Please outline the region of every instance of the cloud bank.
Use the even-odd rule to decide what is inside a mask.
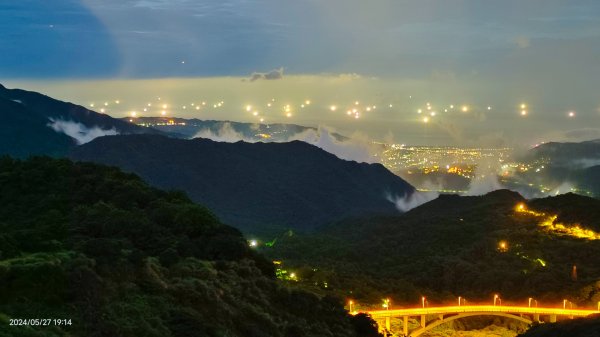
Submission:
[[[114,129],[104,130],[98,127],[89,128],[82,124],[77,122],[60,120],[55,120],[51,119],[51,123],[48,124],[48,126],[57,132],[63,133],[75,139],[79,145],[81,145],[89,142],[96,138],[104,136],[112,135],[116,135],[119,133]]]
[[[410,210],[428,202],[435,199],[440,195],[436,192],[419,192],[417,191],[410,195],[403,197],[398,197],[390,195],[386,195],[386,199],[395,204],[397,209],[402,212],[406,212]]]
[[[354,134],[346,140],[338,140],[333,134],[332,130],[321,125],[318,129],[310,129],[290,137],[289,141],[294,140],[299,140],[316,146],[326,151],[335,155],[341,159],[365,163],[377,163],[380,161],[378,155],[377,147],[366,135],[358,133]]]
[[[222,127],[216,131],[208,129],[202,129],[192,137],[195,138],[203,138],[208,139],[219,142],[223,142],[232,143],[242,141],[253,143],[255,140],[246,137],[241,133],[237,132],[229,122],[224,123]]]
[[[285,141],[287,142],[296,140],[305,142],[318,147],[332,154],[336,155],[340,159],[365,163],[378,163],[379,161],[377,145],[372,142],[366,135],[358,133],[353,134],[351,137],[344,140],[340,140],[334,134],[333,130],[325,126],[321,126],[316,129],[308,129],[302,132],[290,135]],[[258,141],[245,136],[241,133],[235,130],[231,123],[224,123],[222,127],[215,131],[208,129],[204,129],[195,134],[193,138],[205,138],[220,142],[227,142],[231,143],[239,141],[243,141],[253,143]]]

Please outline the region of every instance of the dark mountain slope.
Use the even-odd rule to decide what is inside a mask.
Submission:
[[[2,121],[0,124],[0,154],[8,154],[19,158],[35,155],[45,154],[55,156],[65,155],[68,148],[76,145],[76,140],[64,134],[56,132],[47,126],[49,122],[46,117],[30,110],[20,103],[0,97],[0,118]]]
[[[8,155],[20,158],[24,158],[33,155],[63,156],[68,153],[69,149],[78,144],[78,138],[93,130],[98,136],[109,129],[111,133],[132,134],[142,133],[161,134],[158,130],[142,127],[89,110],[81,106],[57,100],[39,93],[15,89],[8,89],[0,84],[0,117],[3,121],[0,125],[0,155]],[[65,134],[55,130],[50,126],[56,121],[65,122],[74,133]]]
[[[105,130],[114,129],[119,133],[160,133],[159,131],[148,128],[141,127],[122,120],[113,118],[105,114],[98,113],[94,111],[86,109],[85,107],[54,99],[45,95],[35,92],[18,89],[8,89],[0,84],[0,97],[5,99],[18,101],[28,109],[36,113],[49,119],[58,120],[72,121],[80,123],[89,128],[96,127]]]
[[[182,140],[150,135],[133,135],[100,138],[73,150],[71,157],[76,160],[91,161],[117,166],[138,174],[155,186],[184,190],[196,201],[206,205],[213,210],[226,222],[248,231],[255,231],[261,228],[289,228],[307,230],[344,217],[374,213],[396,213],[394,205],[386,199],[386,194],[400,196],[414,192],[411,186],[379,165],[362,164],[342,160],[314,146],[299,141],[288,143],[220,143],[204,139]]]
[[[274,278],[273,265],[250,248],[238,230],[220,223],[215,216],[180,193],[169,193],[150,188],[137,177],[109,167],[42,158],[19,161],[5,158],[0,161],[0,336],[25,337],[109,336],[113,337],[262,336],[282,337],[293,336],[357,336],[352,325],[370,326],[347,315],[338,301],[328,297],[322,298],[286,287]],[[25,324],[10,325],[10,319],[26,319]]]
[[[528,151],[526,156],[529,160],[550,161],[556,166],[572,166],[585,165],[587,160],[600,160],[600,139],[588,141],[567,143],[551,142],[540,145]]]
[[[600,315],[596,315],[589,318],[582,318],[554,323],[543,324],[535,326],[525,333],[520,335],[522,337],[593,337],[600,336]]]
[[[600,219],[594,211],[587,210],[587,207],[600,208],[600,201],[575,195],[526,202],[519,194],[505,190],[501,190],[479,197],[464,197],[444,195],[402,215],[387,217],[368,217],[341,222],[311,235],[298,235],[281,237],[275,246],[264,250],[271,258],[284,260],[289,269],[299,268],[297,274],[309,288],[325,279],[329,289],[365,302],[377,304],[381,299],[390,296],[400,305],[415,305],[424,294],[433,302],[455,301],[458,296],[474,301],[488,301],[494,293],[500,293],[507,303],[533,297],[545,305],[558,305],[564,297],[582,305],[596,304],[595,296],[600,290],[600,267],[596,261],[600,250],[600,241],[579,238],[542,226],[549,216],[560,215],[564,225],[571,227],[595,228]],[[539,216],[517,211],[517,205],[522,203],[537,212],[546,212],[548,216]],[[577,266],[578,275],[573,276],[573,265]]]
[[[535,185],[548,186],[554,188],[561,186],[564,192],[566,184],[579,194],[593,196],[600,199],[600,140],[594,140],[585,142],[569,143],[562,143],[554,142],[543,144],[528,151],[521,160],[539,169],[516,173],[516,178]]]

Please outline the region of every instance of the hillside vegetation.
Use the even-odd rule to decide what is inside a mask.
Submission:
[[[589,240],[551,231],[541,225],[550,216],[558,215],[558,220],[567,226],[598,231],[600,200],[573,195],[527,201],[517,193],[501,190],[479,197],[462,197],[454,195],[444,195],[402,215],[387,217],[365,217],[341,222],[310,235],[281,235],[273,247],[263,247],[264,251],[274,259],[281,259],[288,270],[294,270],[301,284],[317,292],[338,294],[355,300],[363,305],[380,307],[382,298],[391,297],[395,306],[415,306],[420,304],[421,296],[425,296],[430,304],[455,303],[459,295],[471,302],[489,303],[495,294],[500,294],[505,304],[527,304],[528,297],[533,297],[542,305],[559,306],[565,298],[577,305],[595,307],[600,298],[600,266],[597,258],[600,254],[600,240]],[[520,203],[527,209],[547,212],[547,216],[536,216],[515,211]]]
[[[273,265],[250,248],[238,230],[222,224],[209,210],[192,203],[183,193],[162,191],[149,187],[136,176],[103,166],[44,158],[20,161],[4,157],[0,161],[0,316],[0,336],[14,337],[97,336],[125,337],[152,336],[160,337],[177,336],[339,336],[373,335],[372,323],[366,317],[350,318],[334,297],[321,297],[285,287],[275,279]],[[10,319],[47,319],[67,319],[70,324],[59,326],[9,326]]]

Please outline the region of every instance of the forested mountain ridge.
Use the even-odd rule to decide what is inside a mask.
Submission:
[[[173,188],[186,191],[193,200],[207,206],[227,223],[248,232],[289,229],[307,231],[348,216],[379,214],[394,214],[399,213],[389,196],[400,197],[413,194],[414,188],[379,164],[369,164],[343,160],[315,146],[299,141],[284,143],[230,143],[216,142],[206,139],[183,140],[153,135],[104,136],[72,150],[70,157],[75,160],[90,161],[119,167],[126,171],[138,174],[152,185],[162,188]]]
[[[596,257],[600,252],[600,213],[600,200],[570,194],[528,201],[517,193],[506,190],[499,190],[483,196],[471,197],[445,195],[401,215],[381,217],[365,217],[343,221],[308,235],[280,236],[273,247],[264,247],[264,252],[273,258],[285,261],[288,269],[296,270],[299,279],[309,288],[314,288],[315,282],[324,292],[335,292],[369,305],[378,305],[382,298],[391,297],[397,305],[419,303],[421,296],[426,296],[431,303],[453,303],[459,295],[473,302],[487,302],[492,294],[502,294],[504,303],[521,303],[530,296],[547,305],[559,305],[564,298],[583,306],[594,306],[600,299],[600,271]],[[579,237],[576,235],[588,235],[596,232],[593,237]],[[325,280],[328,288],[322,287]]]
[[[365,329],[365,322],[349,317],[338,301],[330,297],[321,298],[285,287],[274,278],[273,265],[250,248],[238,230],[223,224],[206,208],[192,203],[183,193],[165,192],[149,187],[137,177],[110,167],[45,158],[37,158],[21,161],[3,157],[0,164],[0,336],[53,336],[266,336],[356,336],[355,326]],[[39,326],[34,324],[10,326],[10,319],[65,319],[70,324]]]

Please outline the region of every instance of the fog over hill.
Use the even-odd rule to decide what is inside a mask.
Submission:
[[[39,93],[18,89],[8,89],[0,84],[0,112],[3,122],[0,128],[0,137],[2,141],[0,147],[0,153],[20,157],[26,157],[30,155],[45,155],[58,156],[65,155],[69,149],[76,145],[88,142],[95,138],[107,135],[147,133],[160,134],[161,132],[154,129],[137,126],[88,109],[84,107],[70,103],[57,100]]]

